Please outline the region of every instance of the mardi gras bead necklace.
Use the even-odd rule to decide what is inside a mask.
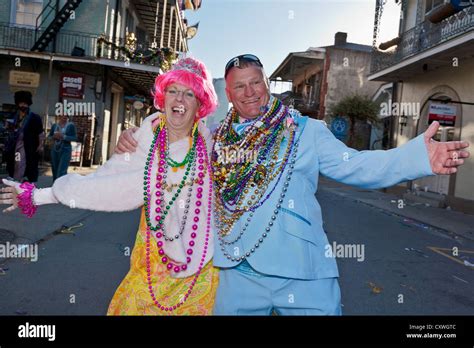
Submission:
[[[227,211],[232,212],[253,210],[257,208],[257,204],[271,182],[280,172],[282,168],[281,166],[275,167],[282,142],[284,138],[283,133],[277,131],[274,138],[270,139],[269,146],[269,150],[271,150],[271,156],[268,151],[263,151],[258,155],[256,166],[253,167],[248,176],[243,176],[243,180],[225,181],[220,191],[221,195],[221,201]],[[259,188],[258,192],[254,192],[257,196],[253,195],[247,198],[249,190],[244,184],[251,178],[253,181]],[[232,208],[232,206],[243,207],[242,209],[236,208]],[[243,204],[246,199],[245,206]]]
[[[187,265],[191,263],[191,257],[194,253],[195,239],[197,236],[199,217],[202,208],[202,204],[204,179],[204,166],[208,167],[209,163],[205,141],[201,135],[196,131],[194,134],[193,150],[188,161],[188,170],[197,164],[198,170],[198,176],[193,224],[190,235],[191,239],[189,243],[190,248],[186,250],[188,256],[185,264],[178,265],[170,262],[163,249],[164,227],[164,221],[169,210],[175,199],[172,199],[163,210],[164,195],[162,188],[164,179],[166,179],[167,159],[169,152],[168,140],[166,127],[162,123],[156,129],[147,159],[145,169],[144,184],[144,201],[145,215],[147,224],[146,239],[146,260],[148,289],[153,301],[158,308],[165,311],[170,312],[180,307],[187,299],[191,293],[196,282],[202,270],[206,256],[209,242],[210,226],[211,225],[212,181],[211,176],[209,176],[209,185],[206,226],[206,233],[204,247],[198,270],[188,290],[180,302],[171,306],[166,306],[160,303],[156,298],[153,289],[151,274],[150,249],[151,237],[152,230],[156,232],[158,253],[161,258],[161,262],[166,265],[168,270],[178,273],[187,269]],[[152,226],[150,222],[151,191],[151,172],[155,158],[155,154],[159,148],[158,170],[156,177],[156,188],[155,192],[156,200],[156,221],[158,222],[156,226]],[[187,201],[188,209],[193,188],[190,187],[188,193],[188,199]],[[180,183],[178,195],[184,185]],[[189,172],[184,174],[187,176]]]
[[[244,207],[241,209],[232,209],[226,206],[225,209],[232,213],[238,212],[255,211],[258,206],[258,202],[262,202],[261,200],[267,189],[271,181],[279,174],[282,169],[281,165],[274,171],[275,166],[277,165],[279,148],[276,146],[272,154],[270,163],[266,163],[266,166],[260,165],[256,169],[258,175],[259,167],[263,167],[265,171],[263,174],[264,175],[262,183],[251,183],[249,188],[245,188],[237,203],[237,207]],[[232,216],[229,220],[225,217],[221,217],[221,221],[228,225],[232,225]],[[226,203],[221,195],[216,201],[216,204],[226,205]],[[287,155],[287,151],[283,159],[285,162]],[[264,174],[268,170],[269,175]],[[279,140],[278,143],[282,143]]]
[[[218,129],[213,155],[214,164],[214,168],[220,168],[220,171],[213,172],[219,184],[222,184],[220,190],[221,195],[228,204],[233,205],[236,203],[236,197],[241,196],[243,189],[243,183],[255,177],[257,184],[265,173],[265,168],[261,164],[266,158],[268,152],[275,145],[275,141],[281,127],[278,126],[283,118],[285,111],[280,101],[273,97],[267,111],[261,116],[240,136],[233,130],[232,123],[232,119],[234,118],[235,110],[231,110],[222,127]],[[229,147],[236,148],[245,152],[258,152],[257,163],[246,161],[242,163],[217,163],[220,153]]]
[[[166,158],[167,164],[171,167],[173,172],[177,172],[179,168],[180,169],[183,169],[186,164],[190,161],[192,153],[193,145],[192,147],[193,142],[193,138],[189,136],[189,145],[190,149],[183,160],[184,161],[178,162],[174,160],[170,157],[169,156]]]
[[[239,262],[244,260],[252,256],[268,236],[280,211],[281,205],[284,201],[285,196],[293,173],[294,166],[296,159],[299,142],[294,140],[294,133],[293,136],[294,145],[292,151],[291,159],[289,162],[289,166],[285,180],[283,184],[282,189],[275,208],[266,226],[264,231],[256,243],[249,250],[244,252],[242,256],[234,256],[229,253],[226,249],[226,245],[232,244],[234,243],[226,243],[224,237],[220,233],[218,236],[220,246],[223,253],[225,257],[229,260],[233,262]],[[237,240],[242,236],[246,229],[250,221],[253,214],[251,213],[243,229],[240,233]]]
[[[167,191],[171,193],[174,189],[179,188],[180,184],[181,183],[174,183],[164,182],[162,188]],[[191,180],[185,182],[183,186],[191,186],[197,183],[198,179],[196,178],[193,180],[189,179]],[[207,167],[205,167],[204,172],[205,176],[207,173]]]
[[[164,197],[162,198],[162,193],[157,190],[156,193],[157,198],[156,203],[158,206],[155,210],[158,215],[154,218],[157,222],[156,226],[153,226],[151,222],[150,211],[150,201],[145,201],[145,218],[147,225],[151,230],[156,231],[162,227],[164,219],[159,215],[163,210],[163,215],[167,215],[169,210],[181,192],[182,189],[192,168],[196,152],[196,146],[198,134],[194,135],[195,140],[192,147],[189,152],[190,156],[185,173],[178,187],[177,191],[165,207],[164,206]],[[164,127],[157,137],[158,141],[155,145],[160,144],[160,151],[163,150],[160,154],[161,159],[159,162],[158,171],[156,177],[157,182],[156,187],[157,189],[163,189],[164,180],[167,176],[168,163],[166,160],[169,156],[169,150],[167,132]],[[151,156],[149,156],[146,163],[145,170],[151,169],[152,163]],[[149,180],[145,179],[144,184],[149,186]]]
[[[289,160],[291,150],[294,150],[291,152],[296,153],[297,149],[297,145],[295,142],[295,133],[293,130],[290,134],[289,146],[288,147],[280,167],[280,171],[281,175],[278,176],[275,183],[271,189],[272,190],[266,190],[262,193],[266,194],[264,198],[259,201],[251,210],[245,210],[250,212],[244,227],[240,232],[236,239],[229,241],[222,239],[223,243],[228,245],[233,244],[241,238],[251,220],[256,209],[260,207],[264,202],[270,198],[278,185],[282,177],[283,172],[285,169]],[[226,223],[221,220],[220,231],[220,236],[226,236],[231,233],[236,221],[242,216],[244,212],[237,212],[231,217],[230,222]],[[288,181],[284,183],[282,190],[286,191],[286,187],[288,186],[291,176],[287,177]],[[273,222],[269,222],[270,226],[274,223]]]
[[[280,180],[287,163],[292,148],[294,144],[294,127],[288,130],[285,126],[285,121],[289,116],[289,109],[282,104],[278,99],[272,97],[264,113],[240,136],[232,133],[232,122],[235,111],[231,111],[222,126],[218,129],[213,154],[213,160],[216,159],[219,149],[232,145],[232,142],[237,142],[241,145],[252,144],[254,148],[259,150],[259,154],[256,161],[252,163],[225,163],[223,171],[214,161],[214,168],[218,168],[213,174],[217,192],[219,192],[216,202],[216,223],[222,236],[228,235],[232,230],[235,223],[247,210],[252,213],[268,199],[274,191]],[[286,134],[289,139],[281,165],[276,165],[276,160]],[[277,178],[274,187],[269,190],[269,185]]]
[[[249,215],[246,220],[242,229],[235,239],[231,240],[227,240],[223,238],[220,239],[221,245],[231,245],[236,243],[242,237],[248,226],[251,221],[255,211],[261,204],[249,211]],[[220,234],[223,237],[230,234],[234,225],[235,221],[229,221]],[[298,144],[295,141],[295,131],[290,134],[290,142],[294,143],[294,146],[292,147],[293,159],[297,158],[296,157],[296,153]],[[282,176],[279,176],[274,186],[266,196],[265,200],[269,198],[273,193],[278,185]],[[280,170],[284,170],[288,162],[289,158],[289,151],[287,151],[284,156],[283,161],[284,165],[280,166]],[[291,175],[286,177],[287,181],[283,184],[283,188],[288,187]],[[269,222],[269,225],[272,226],[274,222]],[[290,166],[294,164],[294,160],[292,160]],[[277,207],[275,211],[281,207]],[[291,170],[288,172],[292,172],[292,168]],[[259,189],[255,189],[256,192]]]

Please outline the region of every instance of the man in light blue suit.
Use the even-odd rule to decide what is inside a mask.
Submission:
[[[339,275],[334,257],[327,254],[328,240],[322,226],[321,208],[315,196],[320,174],[343,183],[371,189],[388,187],[404,181],[437,174],[452,174],[470,153],[461,150],[468,146],[468,142],[454,142],[442,143],[431,140],[440,124],[433,123],[426,132],[400,147],[386,151],[357,151],[350,148],[334,137],[323,122],[305,117],[290,109],[287,117],[296,125],[295,142],[297,154],[289,164],[284,175],[291,171],[291,179],[286,187],[283,179],[267,200],[255,210],[245,212],[233,226],[232,232],[215,244],[214,265],[221,268],[214,315],[270,315],[273,311],[285,315],[341,315],[340,291],[337,279]],[[227,65],[225,72],[227,96],[240,119],[231,126],[242,138],[261,117],[262,109],[274,101],[270,94],[268,81],[260,61],[256,56],[248,54],[232,58]],[[279,162],[288,143],[282,141]],[[235,243],[222,242],[236,239]],[[249,214],[253,215],[248,223]]]
[[[222,215],[232,211],[220,208],[215,211],[217,221],[215,241],[214,266],[220,268],[220,277],[214,311],[216,315],[268,315],[274,312],[284,315],[341,315],[341,304],[337,265],[333,256],[327,253],[329,243],[322,226],[321,208],[315,197],[320,174],[346,184],[373,189],[391,186],[400,182],[430,175],[455,173],[470,152],[462,150],[470,145],[466,142],[437,142],[432,139],[440,125],[435,121],[426,132],[398,148],[385,151],[357,151],[346,146],[334,137],[323,122],[302,116],[295,110],[287,108],[270,95],[269,84],[260,60],[255,55],[247,54],[230,59],[225,71],[227,97],[233,105],[233,109],[216,132],[215,137],[213,171],[217,186],[220,167],[216,145],[229,133],[234,133],[235,144],[243,145],[246,137],[257,129],[261,130],[262,138],[254,138],[264,147],[278,131],[285,132],[276,160],[264,152],[263,167],[283,166],[282,177],[277,175],[269,183],[261,201],[250,208],[233,206],[234,210],[246,211],[230,224],[223,223]],[[136,143],[130,132],[123,132],[116,151],[133,153]],[[276,113],[272,122],[263,122],[262,110],[269,110],[277,104],[282,114]],[[264,183],[267,169],[257,168]],[[224,188],[215,200],[226,200]],[[279,123],[285,124],[285,130],[277,127]],[[255,175],[252,180],[261,186]],[[229,163],[222,163],[223,167],[229,168]],[[238,176],[237,181],[246,179]]]

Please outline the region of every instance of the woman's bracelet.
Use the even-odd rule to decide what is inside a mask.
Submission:
[[[20,185],[20,187],[24,191],[17,196],[18,202],[18,206],[23,214],[30,218],[35,214],[37,210],[37,206],[35,204],[33,200],[33,192],[36,188],[35,185],[27,182],[25,182]]]

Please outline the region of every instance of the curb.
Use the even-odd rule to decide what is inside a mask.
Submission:
[[[353,196],[354,192],[349,188],[347,193],[340,192],[341,187],[344,190],[344,186],[337,187],[325,186],[324,184],[318,187],[318,190],[325,190],[344,198],[349,198],[355,202],[364,204],[374,208],[376,208],[389,213],[400,218],[405,219],[406,225],[409,226],[418,227],[424,229],[431,229],[443,233],[458,241],[460,237],[474,242],[474,228],[472,231],[468,230],[456,231],[452,228],[433,223],[429,217],[424,218],[424,216],[418,212],[414,211],[410,212],[407,210],[403,211],[403,209],[393,208],[390,206],[378,204],[372,199],[367,199]],[[394,199],[402,199],[398,197],[381,192],[377,190],[366,190],[388,197],[384,202],[392,201]],[[463,214],[459,212],[452,212],[455,214]],[[436,210],[440,208],[432,208]],[[474,216],[472,218],[474,222]]]

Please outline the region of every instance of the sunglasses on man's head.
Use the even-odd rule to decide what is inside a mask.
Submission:
[[[231,68],[236,67],[238,67],[242,61],[245,62],[254,62],[259,66],[263,68],[263,64],[262,64],[257,56],[250,54],[242,54],[244,55],[240,55],[233,58],[226,64],[225,69],[225,73],[224,77],[225,79],[227,75]]]

